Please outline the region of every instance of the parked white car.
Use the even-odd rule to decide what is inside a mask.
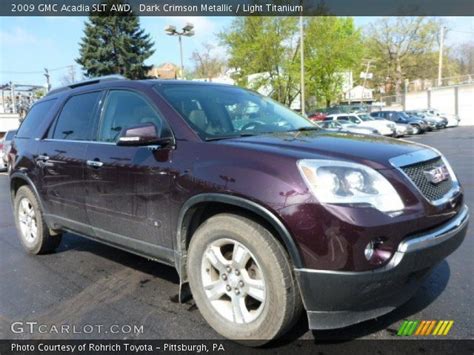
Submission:
[[[447,122],[446,127],[455,127],[459,126],[460,120],[459,116],[452,114],[443,113],[436,109],[428,109],[424,111],[434,116],[446,118]]]
[[[352,133],[360,134],[375,135],[379,135],[378,131],[372,128],[368,127],[363,127],[359,125],[353,123],[347,120],[332,120],[327,118],[333,116],[327,116],[325,120],[320,122],[314,123],[323,129],[331,131],[342,131]]]
[[[393,136],[396,132],[396,125],[394,122],[387,120],[376,120],[368,114],[364,112],[358,112],[350,116],[354,116],[360,121],[357,123],[366,127],[371,127],[377,129],[381,135],[388,136]],[[355,121],[350,117],[349,120],[353,122]]]

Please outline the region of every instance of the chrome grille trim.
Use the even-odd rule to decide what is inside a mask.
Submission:
[[[446,203],[455,197],[460,191],[460,186],[456,177],[450,174],[450,178],[452,185],[451,189],[448,191],[440,198],[434,200],[430,200],[405,171],[403,168],[414,165],[431,161],[437,159],[441,159],[445,165],[449,166],[449,164],[441,153],[435,151],[430,149],[424,149],[405,154],[389,159],[390,164],[396,168],[417,190],[423,197],[427,201],[431,204],[437,206]]]

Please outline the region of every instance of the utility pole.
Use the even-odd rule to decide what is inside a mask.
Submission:
[[[443,56],[444,38],[445,26],[442,26],[440,32],[440,38],[439,55],[438,74],[438,86],[442,86],[442,72],[443,60]]]
[[[365,89],[367,82],[368,75],[370,68],[371,64],[373,61],[372,59],[368,59],[367,61],[365,75],[364,74],[364,79],[362,87],[362,101],[364,98]]]
[[[367,79],[370,68],[370,67],[372,60],[368,59],[370,60],[367,60],[366,69],[364,77],[363,86],[363,91],[365,90],[366,82],[367,84]]]
[[[69,80],[71,83],[72,84],[76,82],[75,77],[75,70],[74,65],[70,65],[69,68]]]
[[[301,14],[300,19],[300,102],[301,114],[305,116],[305,88],[304,77],[305,73],[304,68],[304,34],[303,17]]]
[[[17,113],[16,107],[15,84],[12,82],[10,82],[10,86],[11,102],[11,113]]]
[[[44,68],[45,73],[44,74],[45,78],[46,76],[47,87],[47,91],[49,92],[51,88],[50,79],[50,77],[49,72],[47,68]]]

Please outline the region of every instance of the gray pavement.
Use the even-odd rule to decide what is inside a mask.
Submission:
[[[0,339],[222,339],[206,323],[192,302],[177,304],[178,276],[174,269],[72,234],[66,234],[58,251],[50,255],[30,256],[24,252],[16,235],[8,190],[8,177],[3,172],[0,176]],[[286,338],[273,346],[285,344],[290,347],[294,339],[393,339],[402,320],[454,320],[454,325],[448,337],[474,339],[473,290],[474,258],[474,232],[471,224],[466,240],[459,249],[439,265],[412,300],[392,313],[379,318],[340,330],[311,332],[307,330],[307,323],[304,316]],[[460,127],[408,138],[410,140],[431,145],[445,154],[453,166],[464,187],[466,202],[474,212],[474,127]],[[51,326],[70,325],[69,333],[57,334]],[[33,336],[29,331],[28,321],[42,323],[42,332],[36,326]]]

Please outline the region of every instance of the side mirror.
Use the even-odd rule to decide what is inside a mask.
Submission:
[[[161,145],[168,144],[172,139],[168,137],[166,138],[161,138],[157,128],[153,123],[145,123],[143,124],[137,125],[125,128],[121,132],[118,139],[117,144],[119,146],[142,146],[158,144]]]

